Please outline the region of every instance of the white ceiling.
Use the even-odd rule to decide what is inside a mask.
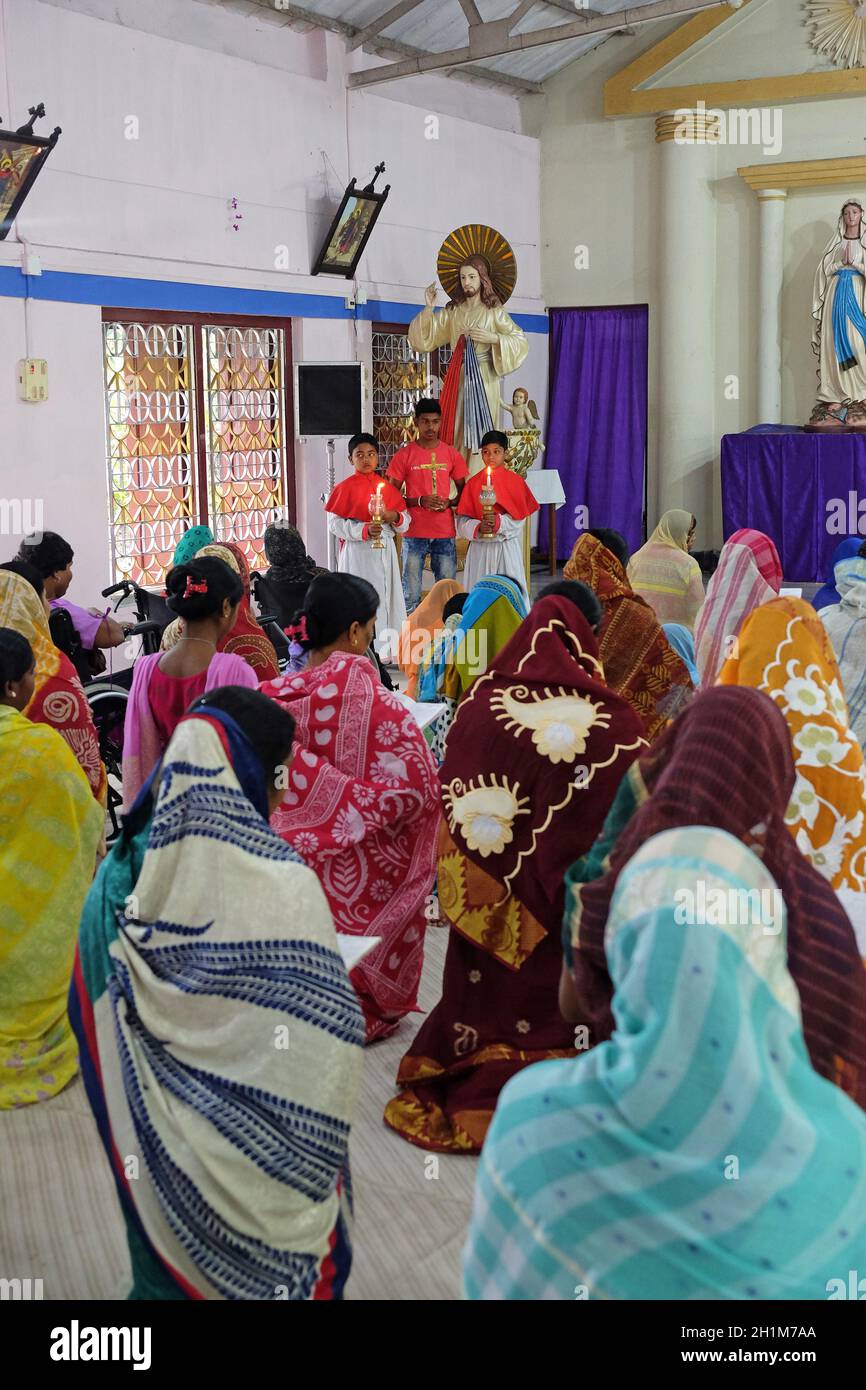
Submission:
[[[424,0],[414,9],[392,23],[373,42],[379,55],[397,61],[408,54],[386,51],[387,39],[421,52],[434,53],[467,46],[468,20],[458,0]],[[299,0],[281,14],[274,0],[216,0],[225,7],[261,15],[266,10],[275,21],[295,24],[307,14],[313,24],[318,19],[325,22],[325,27],[349,26],[359,32],[392,9],[395,0]],[[592,33],[585,38],[574,38],[472,63],[476,73],[480,67],[514,80],[514,85],[540,83],[612,36]],[[578,21],[582,14],[598,15],[619,12],[625,8],[626,0],[590,0],[591,10],[581,9],[575,0],[538,0],[514,29],[515,34]],[[502,19],[517,9],[518,0],[475,0],[484,21]]]

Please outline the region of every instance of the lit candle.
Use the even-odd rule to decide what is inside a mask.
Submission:
[[[488,487],[491,486],[491,467],[489,464],[487,467],[487,476],[486,483]]]

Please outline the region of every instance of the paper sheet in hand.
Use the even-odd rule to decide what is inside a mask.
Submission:
[[[360,937],[338,934],[338,943],[339,949],[349,972],[382,941],[380,936]]]
[[[394,693],[412,714],[419,726],[423,730],[434,722],[446,710],[446,705],[442,702],[433,703],[417,702],[403,692],[394,690]]]

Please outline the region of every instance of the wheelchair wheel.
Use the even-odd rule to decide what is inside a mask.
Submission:
[[[125,688],[105,683],[100,683],[85,687],[85,694],[90,706],[99,741],[100,755],[105,766],[107,779],[107,811],[109,823],[106,839],[109,845],[113,843],[120,831],[120,809],[122,805],[122,760],[124,723],[129,693]]]

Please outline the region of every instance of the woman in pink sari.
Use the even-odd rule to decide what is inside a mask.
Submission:
[[[702,687],[713,685],[725,661],[734,651],[733,644],[746,619],[755,608],[777,597],[783,577],[781,564],[774,542],[764,533],[745,527],[731,535],[723,546],[717,568],[711,579],[695,625],[696,662]]]
[[[125,717],[122,772],[124,811],[130,811],[155,764],[159,761],[178,723],[194,700],[212,689],[230,684],[256,688],[257,675],[242,656],[218,652],[218,644],[232,631],[243,594],[241,579],[223,561],[210,557],[175,566],[166,577],[166,593],[169,608],[185,621],[183,634],[171,650],[139,658],[136,663]]]
[[[302,618],[294,634],[311,655],[303,672],[261,685],[262,691],[282,704],[295,720],[295,749],[283,802],[272,818],[272,826],[317,874],[327,897],[338,932],[381,940],[353,971],[352,980],[364,1009],[367,1043],[392,1034],[401,1018],[415,1008],[424,954],[425,905],[433,887],[439,815],[439,786],[435,764],[419,727],[398,696],[382,687],[377,670],[365,653],[373,635],[379,597],[372,585],[350,574],[325,574],[314,579],[306,595]]]

